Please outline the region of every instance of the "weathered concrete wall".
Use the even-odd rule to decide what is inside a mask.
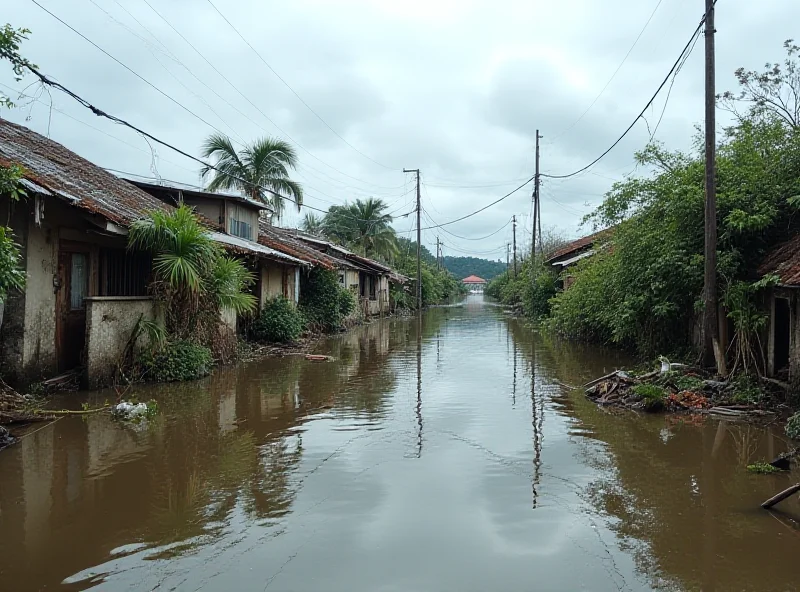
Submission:
[[[359,279],[359,271],[349,270],[349,269],[345,271],[345,287],[348,289],[353,290],[355,295],[358,296],[359,294],[359,288],[360,284]]]
[[[299,268],[292,266],[286,266],[275,263],[263,263],[261,269],[261,286],[260,303],[262,307],[267,300],[279,296],[284,296],[292,302],[297,303],[299,298]],[[284,276],[286,276],[286,292],[284,295]]]
[[[54,281],[58,273],[58,228],[36,227],[31,218],[29,223],[26,244],[26,266],[27,276],[25,306],[24,310],[25,326],[24,342],[22,358],[22,370],[26,378],[34,379],[54,374],[57,370],[56,341],[56,294],[54,288]]]
[[[223,308],[220,313],[220,320],[223,325],[232,331],[235,336],[237,327],[237,316],[235,311],[229,308]]]
[[[86,299],[87,326],[86,331],[86,377],[90,388],[96,388],[109,384],[137,322],[142,318],[146,320],[163,322],[163,316],[157,303],[147,297],[92,297]],[[146,336],[141,336],[137,345],[137,349],[147,346]]]
[[[283,295],[283,267],[277,264],[262,264],[261,289],[261,302],[262,306],[268,299]]]

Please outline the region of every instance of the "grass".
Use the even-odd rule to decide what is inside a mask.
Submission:
[[[632,391],[643,399],[645,409],[649,411],[658,411],[664,408],[664,400],[667,394],[663,388],[652,384],[643,383],[633,386]]]

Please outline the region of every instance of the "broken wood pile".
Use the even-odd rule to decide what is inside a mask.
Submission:
[[[732,418],[743,416],[764,415],[772,415],[751,405],[734,404],[731,400],[733,386],[727,381],[711,380],[706,373],[700,369],[680,364],[668,364],[659,370],[639,375],[635,375],[622,370],[618,370],[587,383],[584,387],[587,396],[598,404],[622,407],[651,412],[667,411],[672,412],[710,413]]]

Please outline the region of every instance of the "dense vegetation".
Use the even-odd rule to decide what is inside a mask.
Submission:
[[[471,275],[475,275],[484,279],[490,280],[498,276],[506,271],[506,266],[505,262],[495,261],[474,257],[464,256],[443,256],[443,263],[445,268],[453,274],[456,278],[460,280]]]
[[[466,292],[465,286],[446,269],[437,267],[435,256],[422,244],[420,251],[422,282],[422,300],[423,306],[446,302]],[[394,262],[399,272],[411,278],[416,278],[416,256],[417,242],[401,237],[398,241],[398,251]],[[398,306],[412,308],[416,306],[416,293],[408,292],[395,289],[392,294],[392,298]]]
[[[635,155],[642,173],[614,184],[601,205],[588,219],[596,228],[614,227],[610,250],[604,248],[569,271],[575,278],[569,290],[559,292],[543,307],[542,296],[552,289],[548,280],[537,298],[529,288],[501,276],[489,286],[489,293],[511,303],[520,303],[530,316],[548,315],[547,326],[563,336],[607,342],[635,350],[646,357],[669,352],[691,352],[694,348],[693,334],[702,304],[704,229],[704,154],[702,137],[697,137],[691,152],[670,151],[654,142]],[[763,349],[758,337],[768,319],[761,303],[764,291],[775,282],[775,277],[758,278],[756,270],[767,252],[800,230],[800,128],[800,48],[787,41],[787,57],[783,64],[768,64],[765,72],[736,71],[741,93],[720,95],[720,105],[735,114],[734,124],[725,129],[718,146],[718,271],[719,297],[733,329],[734,345],[729,351],[730,362],[738,372],[764,374]],[[524,263],[520,277],[531,287],[530,272]]]
[[[163,344],[161,347],[151,351],[145,350],[140,353],[138,361],[144,380],[155,382],[173,382],[193,380],[209,375],[213,364],[212,354],[209,348],[187,340],[177,340]]]
[[[283,297],[276,297],[265,303],[260,314],[250,327],[250,336],[253,340],[263,342],[290,342],[298,337],[305,328],[305,320],[301,312],[287,299]]]
[[[307,326],[311,331],[332,332],[342,328],[344,319],[355,307],[355,298],[350,294],[343,294],[347,291],[339,285],[336,272],[317,268],[313,268],[309,273],[301,275],[299,306],[305,318]]]

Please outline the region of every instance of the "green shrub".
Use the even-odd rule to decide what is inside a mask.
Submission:
[[[337,274],[333,271],[314,268],[307,274],[301,275],[301,285],[299,306],[307,321],[310,329],[319,331],[330,332],[338,330],[341,325],[341,311],[340,288]]]
[[[204,346],[184,340],[180,340],[168,343],[154,351],[146,351],[141,353],[138,358],[138,363],[144,374],[144,379],[153,382],[173,382],[199,379],[209,374],[213,363],[211,350]]]
[[[761,403],[763,396],[763,392],[756,381],[748,375],[740,375],[734,382],[734,388],[732,400],[737,403],[754,405]]]
[[[350,290],[339,288],[339,312],[342,318],[349,316],[356,308],[357,304],[355,296]]]
[[[305,323],[302,313],[287,299],[281,296],[268,300],[265,304],[261,313],[251,326],[250,335],[253,340],[265,342],[288,342],[294,340],[302,333]]]
[[[649,411],[657,411],[663,409],[664,404],[664,400],[666,396],[666,391],[661,387],[651,384],[642,383],[634,386],[631,390],[637,395],[641,397],[644,402],[645,409]]]
[[[788,437],[796,440],[800,440],[800,412],[796,412],[792,417],[790,417],[785,428],[785,432]]]
[[[757,462],[746,466],[748,472],[759,474],[769,474],[781,471],[777,468],[763,461],[759,461]]]

